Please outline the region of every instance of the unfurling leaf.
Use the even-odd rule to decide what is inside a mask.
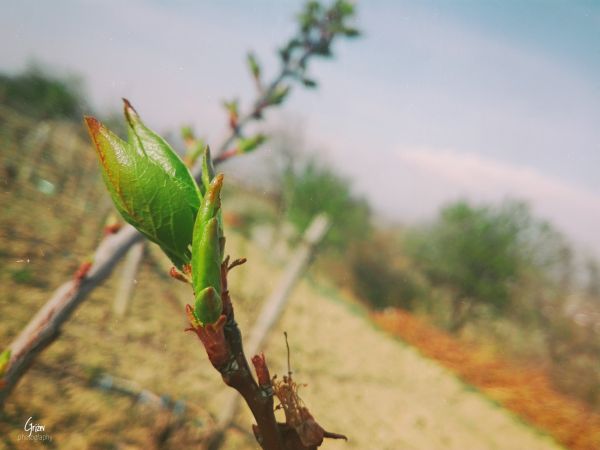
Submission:
[[[255,55],[251,52],[249,52],[247,56],[247,61],[249,69],[253,77],[258,80],[260,78],[261,70],[260,66],[257,60]]]
[[[181,127],[181,136],[187,146],[188,143],[193,143],[196,139],[195,134],[192,127],[188,125]]]
[[[101,165],[103,178],[116,207],[125,220],[136,228],[149,239],[159,245],[179,270],[191,262],[191,247],[194,223],[201,199],[199,190],[187,167],[165,140],[145,126],[132,106],[125,99],[125,114],[128,124],[128,141],[123,141],[96,119],[92,117],[85,118],[90,135],[95,145]]]
[[[202,166],[201,189],[203,197],[208,190],[210,183],[213,179],[215,175],[214,168],[211,156],[210,149],[207,145],[204,149],[203,156]]]
[[[229,124],[230,128],[235,130],[238,126],[239,116],[239,103],[237,99],[229,101],[223,101],[223,105],[227,111],[229,118]]]
[[[237,144],[238,153],[242,154],[251,152],[261,145],[266,141],[267,137],[262,134],[258,134],[248,138],[242,138],[238,139]]]
[[[202,324],[213,323],[218,319],[222,312],[221,289],[221,272],[222,254],[221,243],[222,233],[219,221],[220,213],[220,192],[223,181],[223,175],[218,175],[211,182],[205,195],[200,209],[196,218],[194,229],[192,248],[192,280],[195,296],[194,314]]]
[[[286,85],[279,84],[268,97],[266,103],[270,105],[277,105],[281,104],[288,94],[290,90],[290,86]]]

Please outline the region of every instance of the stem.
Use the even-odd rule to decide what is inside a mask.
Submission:
[[[264,373],[269,374],[263,357],[259,363],[261,377],[261,386],[255,381],[247,361],[244,351],[241,332],[236,322],[230,296],[227,286],[227,272],[236,265],[237,261],[230,265],[228,256],[221,266],[221,274],[223,305],[223,316],[214,324],[209,324],[192,328],[196,333],[203,345],[213,366],[219,371],[225,383],[239,392],[246,402],[256,420],[259,433],[257,439],[264,450],[285,450],[274,412],[273,391],[264,379]],[[224,430],[220,429],[210,439],[209,448],[218,447]]]
[[[284,449],[274,412],[272,392],[262,389],[255,380],[249,368],[243,348],[241,333],[232,312],[225,326],[225,337],[230,346],[234,364],[229,364],[227,368],[220,370],[225,383],[239,392],[245,400],[255,419],[260,432],[261,439],[260,444],[264,450],[279,450]]]
[[[293,74],[297,69],[303,65],[306,61],[314,52],[317,46],[314,43],[307,46],[299,58],[294,63],[290,60],[283,64],[278,74],[269,84],[266,89],[257,89],[259,94],[253,104],[253,108],[244,115],[240,117],[235,128],[229,134],[218,148],[214,161],[222,161],[229,158],[224,155],[237,137],[238,137],[245,126],[250,122],[259,118],[264,108],[269,105],[265,103],[273,93],[279,84],[285,79]],[[201,168],[197,165],[193,173],[195,176],[197,171]],[[330,41],[331,37],[326,39]]]

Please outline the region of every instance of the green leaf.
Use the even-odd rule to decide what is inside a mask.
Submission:
[[[229,114],[238,115],[239,115],[239,103],[237,99],[233,100],[229,101],[225,101],[224,100],[223,105]]]
[[[124,98],[125,108],[125,116],[129,125],[129,143],[135,148],[138,153],[143,154],[152,160],[166,171],[169,175],[178,179],[191,191],[198,191],[197,185],[188,169],[181,159],[164,139],[153,131],[146,127],[135,110],[128,101]]]
[[[282,103],[289,93],[291,87],[287,85],[278,84],[275,88],[267,98],[267,103],[270,105],[278,105]]]
[[[264,143],[268,138],[263,134],[258,134],[248,138],[242,138],[238,139],[237,144],[237,149],[240,154],[248,153],[254,150]]]
[[[126,100],[125,105],[125,113],[129,126],[129,142],[125,142],[92,117],[85,118],[90,135],[95,145],[101,165],[103,178],[116,207],[125,220],[136,228],[149,239],[159,245],[179,270],[191,262],[191,247],[194,222],[201,200],[198,188],[187,168],[178,156],[163,139],[144,125],[135,111]]]
[[[192,127],[188,125],[181,127],[181,136],[184,141],[194,141],[196,138]]]
[[[210,183],[213,179],[215,175],[214,167],[212,161],[211,157],[210,148],[206,146],[203,153],[201,185],[203,196],[209,189]]]
[[[185,157],[185,163],[187,167],[194,167],[199,157],[203,155],[206,148],[206,144],[204,140],[198,139],[193,145],[188,148]],[[202,184],[198,187],[202,196],[204,193]]]
[[[259,79],[260,78],[261,70],[260,66],[257,60],[255,55],[251,52],[249,52],[247,56],[247,61],[249,69],[252,75],[255,79]]]

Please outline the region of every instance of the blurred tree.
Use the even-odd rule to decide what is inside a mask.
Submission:
[[[447,287],[452,292],[452,299],[449,328],[453,331],[459,331],[474,313],[475,306],[480,304],[501,312],[511,301],[511,291],[526,269],[549,267],[559,249],[554,245],[546,245],[557,235],[548,224],[533,219],[527,206],[518,202],[507,202],[499,207],[483,206],[474,207],[462,200],[444,208],[433,225],[421,231],[413,233],[407,244],[411,256],[433,283]]]
[[[372,306],[378,309],[389,307],[398,307],[409,310],[413,309],[416,299],[422,298],[424,291],[416,272],[409,265],[407,260],[402,251],[402,247],[396,233],[388,231],[376,230],[369,237],[352,242],[343,263],[349,267],[350,275],[350,284],[357,297],[367,302]]]
[[[305,229],[316,214],[322,212],[328,213],[333,223],[324,243],[336,249],[343,249],[352,241],[366,236],[371,231],[370,218],[370,211],[366,200],[355,197],[351,191],[350,182],[337,174],[331,169],[317,163],[313,158],[297,166],[290,165],[285,170],[283,178],[283,194],[282,199],[284,212],[289,221],[299,230]]]
[[[80,121],[86,104],[81,87],[81,83],[76,77],[57,77],[36,65],[32,65],[20,74],[12,75],[0,74],[0,103],[16,110],[34,119],[65,118]]]

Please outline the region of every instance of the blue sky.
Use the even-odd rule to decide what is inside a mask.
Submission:
[[[264,126],[301,129],[306,147],[319,152],[354,181],[355,190],[368,196],[378,211],[407,223],[431,217],[441,204],[463,196],[478,201],[497,201],[510,196],[529,200],[537,214],[553,221],[579,244],[600,251],[600,49],[600,1],[372,1],[359,2],[358,26],[364,31],[364,38],[336,46],[336,60],[316,63],[311,70],[321,87],[313,93],[296,89],[282,113],[270,113]],[[177,129],[182,123],[192,123],[216,145],[225,131],[221,99],[237,96],[246,103],[254,93],[243,62],[246,51],[254,49],[270,73],[277,69],[274,49],[293,31],[293,16],[302,2],[273,0],[204,2],[178,1],[55,0],[51,2],[0,0],[0,70],[17,71],[32,59],[83,75],[95,105],[103,109],[118,109],[121,96],[130,98],[149,124],[159,130]]]

